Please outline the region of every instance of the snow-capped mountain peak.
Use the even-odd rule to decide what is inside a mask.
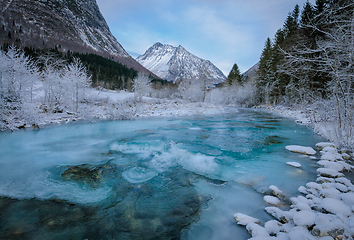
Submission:
[[[226,77],[224,75],[218,68],[209,61],[200,58],[187,51],[184,47],[180,45],[177,48],[168,44],[164,44],[157,42],[146,51],[143,55],[139,56],[136,60],[145,67],[158,76],[164,79],[172,82],[176,82],[183,79],[189,79],[189,80],[201,78],[202,74],[206,76],[212,83],[216,84],[224,81]]]

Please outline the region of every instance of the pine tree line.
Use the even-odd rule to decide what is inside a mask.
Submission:
[[[309,101],[319,97],[325,99],[330,97],[333,93],[333,81],[340,75],[344,77],[343,71],[348,73],[347,76],[352,75],[354,69],[352,63],[353,59],[353,55],[349,55],[353,52],[354,34],[354,2],[347,0],[317,0],[314,6],[309,2],[305,3],[301,12],[297,4],[293,11],[289,13],[282,28],[277,31],[273,40],[269,38],[265,41],[265,46],[262,52],[256,82],[256,101],[258,104],[271,103],[285,103],[290,104]],[[351,77],[350,82],[354,81]]]

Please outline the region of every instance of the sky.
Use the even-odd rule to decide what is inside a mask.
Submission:
[[[107,22],[112,33],[128,53],[135,58],[143,53],[150,47],[157,42],[174,46],[182,45],[186,50],[201,58],[209,60],[227,75],[235,62],[242,73],[258,62],[267,37],[273,38],[277,30],[282,27],[288,13],[292,11],[297,3],[302,8],[307,0],[97,0],[100,9]],[[311,4],[316,0],[310,0]]]

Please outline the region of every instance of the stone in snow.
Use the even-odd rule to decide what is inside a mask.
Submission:
[[[297,162],[288,162],[285,164],[298,168],[302,167],[301,166],[301,164]]]
[[[237,224],[246,226],[247,225],[250,223],[259,223],[261,222],[257,219],[246,215],[241,213],[237,213],[234,215],[235,221],[236,219]]]
[[[290,145],[286,146],[286,149],[292,152],[304,154],[309,155],[316,155],[316,151],[312,148],[311,147],[307,147],[295,145]]]

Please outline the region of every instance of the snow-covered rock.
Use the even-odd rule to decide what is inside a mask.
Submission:
[[[324,198],[321,205],[321,208],[328,212],[332,213],[333,214],[340,214],[347,217],[351,215],[352,214],[352,210],[351,207],[347,206],[344,202],[337,199],[331,198]]]
[[[270,196],[266,195],[265,197],[264,195],[264,201],[268,204],[276,206],[280,204],[280,199],[276,198],[278,197]]]
[[[334,177],[332,178],[342,177],[345,175],[341,173],[334,169],[323,168],[319,168],[318,170],[317,168],[317,172],[320,176],[327,177]]]
[[[342,152],[342,158],[345,160],[350,160],[351,158],[352,157],[348,154],[344,152],[343,154]]]
[[[275,220],[271,220],[267,221],[264,225],[264,227],[268,233],[268,234],[273,235],[277,234],[278,233],[282,230],[282,224],[279,222]]]
[[[292,152],[304,154],[309,155],[315,155],[316,153],[316,152],[313,148],[309,147],[300,146],[296,145],[289,145],[285,147],[287,148],[286,149]]]
[[[246,226],[247,225],[250,223],[258,223],[259,225],[260,221],[256,218],[254,218],[244,214],[240,213],[236,213],[234,216],[235,220],[236,220],[237,224]]]
[[[293,213],[292,213],[288,211],[284,211],[280,209],[277,207],[266,207],[265,209],[267,213],[274,217],[277,220],[281,222],[285,223],[289,222],[290,219],[292,219]]]
[[[246,228],[252,237],[269,237],[269,235],[266,229],[255,223],[251,223],[247,224]]]
[[[316,213],[310,210],[304,210],[302,211],[296,212],[293,217],[293,219],[294,223],[298,226],[310,227],[314,225],[315,223],[316,217]]]
[[[328,142],[322,142],[318,143],[315,145],[317,150],[320,151],[326,147],[330,147],[335,148],[335,144]]]
[[[280,199],[283,199],[285,197],[283,193],[283,191],[282,191],[277,187],[273,185],[272,185],[270,186],[269,187],[269,188],[274,196],[275,196]]]

